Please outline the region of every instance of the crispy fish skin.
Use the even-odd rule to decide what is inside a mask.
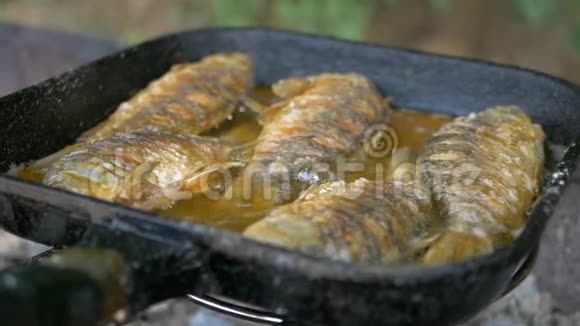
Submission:
[[[415,243],[432,224],[430,201],[425,192],[415,186],[414,181],[408,182],[389,181],[377,183],[362,178],[347,184],[343,180],[316,186],[310,189],[295,202],[275,209],[265,218],[244,230],[244,236],[260,241],[299,251],[311,255],[339,261],[365,263],[394,263],[404,258],[414,250]]]
[[[236,163],[229,162],[230,147],[214,138],[197,136],[184,136],[167,133],[160,133],[154,130],[142,130],[126,133],[122,133],[78,147],[55,162],[48,170],[44,178],[44,184],[89,196],[146,210],[153,210],[167,208],[176,200],[189,198],[192,192],[204,191],[200,187],[199,178],[210,172],[228,168]]]
[[[151,129],[188,135],[195,135],[205,132],[227,118],[232,113],[239,102],[253,86],[253,63],[247,55],[240,53],[209,55],[199,62],[178,64],[173,66],[170,71],[159,79],[154,81],[126,102],[122,103],[114,113],[104,122],[84,134],[80,139],[89,141],[110,136],[118,132],[137,130],[147,127]]]
[[[384,121],[388,113],[385,100],[380,96],[372,82],[363,76],[353,73],[349,74],[323,74],[309,77],[283,80],[273,85],[273,92],[283,99],[263,112],[261,120],[263,128],[256,142],[250,162],[271,167],[267,173],[278,183],[286,182],[289,173],[291,181],[291,185],[282,186],[277,201],[286,202],[293,199],[309,185],[323,181],[313,168],[318,164],[329,164],[336,162],[337,158],[347,156],[359,148],[365,131],[372,124]],[[279,165],[271,163],[278,163],[285,167],[280,173]]]
[[[427,251],[423,259],[425,263],[435,264],[451,261],[461,261],[472,256],[487,253],[511,240],[513,233],[525,225],[526,213],[540,190],[544,163],[544,134],[540,126],[532,123],[528,116],[515,107],[494,107],[480,113],[458,118],[445,125],[427,141],[424,151],[419,155],[417,168],[419,180],[428,190],[436,208],[440,213],[446,229]]]

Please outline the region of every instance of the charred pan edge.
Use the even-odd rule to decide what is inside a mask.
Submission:
[[[399,285],[410,283],[426,283],[438,277],[464,274],[482,267],[506,266],[514,263],[513,259],[521,259],[535,247],[571,176],[575,170],[580,151],[580,135],[569,146],[563,159],[545,185],[531,211],[530,218],[522,234],[510,245],[496,251],[491,255],[476,258],[467,262],[426,268],[416,266],[394,267],[374,267],[325,261],[255,242],[225,231],[197,225],[186,225],[161,219],[155,215],[140,212],[135,210],[16,179],[10,176],[0,175],[0,194],[20,197],[68,209],[73,213],[68,218],[112,227],[122,225],[127,229],[151,237],[169,232],[177,237],[176,242],[184,244],[188,242],[206,246],[229,257],[267,265],[308,276],[323,277],[334,280],[342,280],[356,283],[380,280]],[[150,41],[105,58],[0,99],[0,107],[8,112],[8,118],[15,118],[8,105],[17,99],[26,98],[34,99],[44,94],[46,87],[63,87],[67,83],[73,83],[82,75],[116,57],[128,56],[140,49],[163,43],[177,56],[182,45],[171,39],[182,36],[207,38],[222,33],[227,37],[231,34],[247,34],[245,40],[252,34],[260,34],[261,38],[275,36],[296,41],[314,42],[323,47],[353,47],[358,50],[380,51],[374,55],[405,57],[412,64],[421,61],[424,65],[451,64],[469,65],[473,71],[488,69],[490,73],[513,74],[520,78],[536,78],[532,83],[535,88],[545,88],[550,98],[571,105],[580,98],[580,90],[570,83],[544,74],[528,70],[474,60],[427,54],[420,52],[345,41],[294,33],[260,29],[231,29],[217,28],[174,34]],[[429,110],[428,93],[416,101],[404,95],[394,102],[419,109]],[[0,131],[0,154],[11,154],[9,138],[11,130],[9,125],[4,131]],[[456,103],[442,101],[431,108],[449,106],[451,111],[470,101],[460,97]],[[1,223],[9,228],[12,221],[4,215]],[[484,102],[462,110],[482,108],[488,105]],[[0,169],[5,170],[10,162],[0,161]],[[549,133],[553,121],[548,119],[545,126]],[[571,135],[556,135],[551,138],[570,138]],[[23,155],[16,155],[15,160],[24,160]],[[11,207],[0,207],[1,214]],[[397,99],[397,90],[395,86],[393,96]],[[382,90],[391,85],[383,85]]]

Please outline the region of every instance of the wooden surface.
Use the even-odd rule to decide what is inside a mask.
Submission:
[[[533,290],[538,300],[530,301],[532,296],[527,292],[509,303],[494,307],[492,312],[480,322],[475,322],[469,325],[488,325],[491,316],[502,318],[526,305],[530,306],[530,302],[536,303],[544,309],[549,309],[545,318],[565,318],[558,325],[576,325],[575,321],[580,323],[580,172],[575,174],[572,182],[566,191],[556,213],[552,218],[544,235],[540,254],[532,280],[527,283]],[[87,62],[111,52],[118,48],[118,44],[78,36],[8,25],[0,25],[0,95],[4,95],[65,71],[82,63]],[[532,308],[530,313],[534,316],[544,313],[540,308]],[[23,251],[24,255],[39,249],[33,246],[31,251]],[[574,321],[561,316],[572,316]],[[532,291],[525,287],[520,291]],[[524,300],[525,305],[516,300]],[[514,305],[520,308],[510,308]],[[537,324],[543,325],[543,320]],[[527,318],[525,323],[529,324]]]

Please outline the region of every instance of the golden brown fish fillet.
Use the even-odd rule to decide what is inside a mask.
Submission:
[[[44,184],[109,201],[123,204],[145,210],[152,210],[166,208],[176,200],[189,198],[194,193],[208,190],[211,185],[206,177],[212,172],[223,171],[240,164],[229,161],[230,147],[214,138],[197,136],[182,136],[169,133],[161,133],[154,130],[142,130],[126,133],[120,133],[114,136],[79,146],[53,163],[47,171],[44,178]]]
[[[362,178],[347,184],[342,180],[318,186],[314,186],[293,203],[279,207],[270,212],[267,217],[244,230],[244,236],[263,242],[270,243],[318,257],[323,257],[346,262],[373,263],[395,263],[413,253],[416,244],[420,241],[432,224],[430,200],[422,190],[416,187],[414,182],[382,181],[377,183]]]
[[[445,125],[429,139],[418,159],[418,177],[423,185],[427,188],[434,202],[433,206],[439,211],[447,228],[432,245],[424,257],[424,262],[434,264],[452,261],[460,261],[475,255],[489,253],[512,239],[513,233],[523,227],[527,218],[526,213],[540,190],[544,163],[544,152],[543,148],[544,134],[540,126],[532,123],[529,118],[516,107],[495,107],[479,113],[459,118]]]
[[[159,79],[154,81],[128,101],[121,104],[117,110],[105,121],[83,135],[82,140],[92,140],[99,139],[113,135],[118,132],[137,130],[144,128],[187,135],[194,135],[202,133],[217,125],[231,114],[236,106],[246,95],[253,85],[253,65],[251,59],[244,54],[238,53],[218,54],[205,57],[199,62],[174,65],[171,70]]]
[[[359,74],[323,74],[315,76],[280,81],[273,86],[273,93],[283,99],[270,107],[262,114],[261,121],[263,128],[255,144],[250,161],[253,168],[248,170],[250,174],[262,173],[271,178],[276,192],[274,200],[279,203],[287,202],[297,197],[300,192],[312,184],[323,182],[325,178],[320,172],[326,166],[330,166],[340,158],[346,157],[361,147],[364,133],[370,125],[385,121],[387,113],[386,101],[380,96],[372,82]]]

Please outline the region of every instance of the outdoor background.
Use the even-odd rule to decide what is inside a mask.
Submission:
[[[135,43],[154,36],[173,31],[208,26],[239,26],[258,25],[318,33],[461,56],[480,58],[528,67],[564,77],[580,84],[580,0],[270,0],[187,0],[169,1],[147,0],[109,0],[89,1],[67,0],[0,0],[0,21],[18,23],[92,35],[125,43]]]

